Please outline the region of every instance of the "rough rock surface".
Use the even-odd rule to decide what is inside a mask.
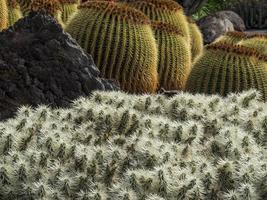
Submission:
[[[231,11],[221,11],[207,16],[201,19],[197,22],[203,34],[205,44],[208,44],[212,42],[217,38],[229,31],[235,31],[233,30],[240,31],[245,31],[245,26],[244,22],[240,16],[239,16],[235,13]]]
[[[18,107],[25,104],[35,106],[39,104],[48,104],[52,106],[68,106],[70,102],[80,96],[84,96],[88,95],[94,90],[118,90],[118,85],[112,81],[99,78],[99,71],[96,67],[91,57],[86,54],[70,36],[69,34],[65,33],[53,18],[42,13],[31,13],[29,16],[20,20],[12,27],[0,33],[0,121],[12,116]]]

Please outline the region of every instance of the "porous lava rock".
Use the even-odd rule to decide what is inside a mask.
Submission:
[[[26,17],[18,21],[15,25],[0,33],[0,120],[13,116],[19,106],[24,105],[36,106],[39,104],[48,104],[54,107],[67,107],[72,101],[80,96],[86,96],[95,90],[119,90],[117,83],[99,77],[100,72],[95,65],[90,55],[87,55],[71,36],[63,31],[61,27],[54,18],[43,13],[32,12]]]

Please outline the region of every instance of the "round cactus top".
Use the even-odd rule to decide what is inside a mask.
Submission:
[[[219,50],[224,51],[230,53],[234,53],[243,56],[254,57],[258,59],[258,60],[267,61],[267,55],[265,55],[261,53],[254,48],[247,47],[239,45],[234,45],[223,42],[219,42],[217,43],[211,44],[206,47],[208,49],[215,50]]]
[[[18,8],[19,6],[19,2],[18,4],[17,0],[8,0],[7,3],[8,7],[13,8]]]
[[[55,14],[57,11],[61,10],[60,4],[58,0],[34,0],[33,2],[32,0],[31,9],[34,11],[44,11],[51,14]]]
[[[145,6],[152,6],[159,9],[164,9],[173,11],[182,10],[183,10],[183,7],[179,4],[176,2],[172,0],[128,0],[127,2],[134,5]]]
[[[78,0],[60,0],[58,1],[62,4],[74,4],[78,3]]]
[[[261,34],[257,33],[251,34],[243,32],[235,31],[231,31],[226,33],[225,34],[225,35],[231,37],[235,37],[244,39],[257,38],[266,38],[267,40],[267,34]]]
[[[263,38],[267,40],[267,34],[264,34],[256,33],[254,34],[248,34],[247,37],[248,39],[253,38]]]
[[[237,31],[230,31],[228,32],[224,35],[231,37],[244,38],[244,39],[248,37],[248,35],[246,33]]]
[[[173,33],[178,35],[182,35],[182,34],[177,28],[177,27],[171,24],[157,21],[153,21],[152,24],[153,29],[163,31],[165,31],[169,33]]]
[[[89,9],[102,10],[106,12],[108,11],[111,13],[110,14],[118,16],[132,22],[140,24],[150,24],[150,19],[144,14],[142,12],[128,6],[124,4],[118,3],[117,3],[114,1],[89,1],[82,4],[77,8],[81,9],[85,9],[87,8]]]

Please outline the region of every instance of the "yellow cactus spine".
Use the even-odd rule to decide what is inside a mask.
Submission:
[[[231,92],[239,92],[253,88],[258,89],[263,94],[263,98],[267,101],[267,56],[259,53],[255,49],[237,45],[232,45],[225,43],[215,43],[208,46],[204,54],[194,65],[186,85],[186,90],[195,93],[219,94],[225,96]]]
[[[193,19],[192,19],[188,17],[189,26],[190,36],[191,40],[190,41],[192,57],[192,62],[193,62],[199,57],[202,55],[204,47],[204,44],[202,34],[198,26]]]
[[[64,26],[64,24],[62,20],[62,14],[60,4],[58,0],[33,0],[31,4],[31,10],[36,11],[43,11],[53,16],[58,22],[60,24],[63,26]]]
[[[60,0],[60,2],[62,9],[62,19],[63,23],[66,23],[69,19],[77,10],[78,4],[78,0]]]
[[[8,3],[8,26],[11,26],[18,20],[22,17],[22,13],[20,9],[20,5],[18,4],[17,0],[9,0]]]
[[[231,31],[229,32],[228,32],[218,38],[214,41],[214,43],[218,43],[220,42],[224,43],[233,44],[233,45],[238,44],[243,40],[245,40],[248,36],[245,32]]]
[[[160,22],[153,22],[152,25],[158,45],[158,54],[159,60],[158,65],[158,69],[160,80],[160,87],[169,90],[183,90],[187,79],[191,69],[191,58],[190,47],[187,42],[185,37],[181,35],[181,33],[177,30],[175,26],[168,24]]]
[[[103,76],[111,79],[115,79],[119,82],[122,89],[132,93],[152,93],[156,92],[158,84],[157,63],[157,50],[156,41],[153,35],[152,29],[150,25],[150,20],[141,12],[123,4],[117,3],[110,1],[89,1],[80,5],[77,12],[67,25],[65,30],[70,33],[87,52],[92,55]]]
[[[176,26],[179,32],[180,30],[181,34],[183,34],[186,39],[190,42],[190,36],[189,27],[186,16],[184,14],[183,7],[178,4],[178,3],[172,0],[127,0],[127,4],[141,11],[147,15],[152,21],[158,21]]]
[[[20,6],[20,8],[22,12],[23,16],[29,15],[27,14],[30,12],[31,8],[31,4],[32,0],[17,0]]]
[[[266,55],[267,55],[267,34],[254,34],[252,35],[248,35],[247,39],[242,41],[243,42],[240,42],[241,45],[254,48]]]
[[[6,0],[0,0],[0,31],[1,31],[6,28],[7,28],[8,24],[8,12]]]

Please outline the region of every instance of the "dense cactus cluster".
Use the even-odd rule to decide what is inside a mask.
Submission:
[[[241,94],[232,94],[225,98],[214,95],[209,97],[202,95],[195,96],[185,93],[181,93],[170,99],[161,95],[149,96],[151,95],[135,96],[119,92],[96,92],[87,99],[83,98],[76,100],[70,109],[51,109],[45,106],[40,106],[35,109],[28,107],[21,107],[16,118],[0,123],[0,199],[103,199],[129,200],[220,199],[267,199],[267,113],[266,104],[260,100],[260,93],[251,90]]]

